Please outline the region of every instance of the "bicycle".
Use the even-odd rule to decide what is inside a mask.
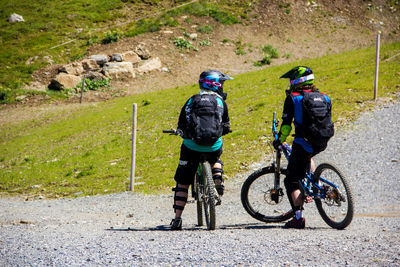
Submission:
[[[203,152],[200,157],[200,162],[196,173],[194,182],[191,186],[191,190],[192,196],[196,202],[197,210],[197,218],[198,226],[203,226],[203,207],[204,209],[204,216],[208,230],[215,230],[216,224],[216,212],[215,207],[221,204],[221,199],[216,191],[214,181],[212,177],[211,165],[207,160],[207,155]],[[179,135],[176,130],[163,130],[163,133],[168,133],[172,135]]]
[[[348,182],[343,174],[336,166],[331,163],[322,163],[312,173],[309,166],[305,176],[300,182],[300,188],[306,203],[314,201],[318,211],[324,221],[333,228],[338,229],[343,229],[349,225],[353,219],[354,209],[353,196]],[[271,165],[257,170],[250,175],[242,185],[241,194],[241,202],[246,211],[254,218],[267,223],[274,222],[283,222],[294,216],[294,212],[291,208],[289,201],[283,201],[284,194],[283,190],[280,186],[281,179],[281,175],[286,175],[286,168],[281,166],[281,158],[282,152],[288,161],[291,151],[291,146],[285,142],[276,150],[276,158]],[[278,141],[278,126],[279,122],[276,118],[276,112],[273,113],[272,130],[274,139]]]

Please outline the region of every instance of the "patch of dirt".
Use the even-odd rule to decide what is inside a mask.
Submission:
[[[263,68],[280,64],[374,45],[377,32],[382,31],[381,39],[383,43],[400,40],[400,10],[389,6],[384,0],[376,1],[355,0],[349,1],[341,0],[331,1],[327,0],[313,1],[286,1],[286,5],[282,5],[282,1],[275,0],[271,1],[260,0],[249,15],[249,20],[243,23],[229,26],[223,25],[211,18],[188,16],[178,17],[179,27],[164,28],[158,32],[145,34],[106,45],[95,45],[88,50],[88,55],[101,54],[110,54],[132,50],[140,43],[144,44],[153,57],[159,57],[163,65],[169,71],[155,71],[142,75],[137,75],[135,79],[128,82],[113,81],[112,86],[119,92],[106,93],[92,92],[85,95],[85,101],[103,101],[119,95],[134,94],[196,83],[199,75],[205,69],[218,69],[233,76],[243,73],[260,69],[252,64],[256,61],[261,60],[263,56],[261,48],[266,45],[271,45],[278,49],[279,57]],[[197,33],[198,37],[193,43],[199,50],[180,50],[172,43],[178,36],[182,36],[186,33]],[[48,84],[60,66],[56,65],[50,65],[33,73],[33,79],[44,84]],[[211,34],[198,32],[195,28],[210,24],[214,28]],[[44,101],[33,98],[23,101],[26,105],[35,105]],[[79,103],[79,97],[73,97],[63,103]],[[208,38],[210,42],[210,46],[199,46],[198,43]],[[240,56],[235,52],[240,44],[245,54]]]

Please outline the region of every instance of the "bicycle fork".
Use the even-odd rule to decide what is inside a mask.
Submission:
[[[280,197],[283,196],[283,191],[281,187],[280,186],[280,169],[281,155],[280,151],[276,151],[276,163],[275,161],[272,165],[274,169],[274,186],[273,190],[271,190],[270,194],[271,200],[278,204],[280,200]]]

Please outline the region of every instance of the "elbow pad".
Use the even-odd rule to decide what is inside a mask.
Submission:
[[[290,134],[292,127],[289,125],[283,125],[281,126],[280,135],[280,142],[283,143],[286,139],[289,134]]]

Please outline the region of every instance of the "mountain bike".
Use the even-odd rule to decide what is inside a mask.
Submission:
[[[221,204],[221,199],[216,191],[214,181],[212,177],[212,172],[210,163],[207,160],[207,155],[203,152],[200,157],[200,161],[195,177],[194,182],[191,186],[191,190],[192,196],[196,202],[197,210],[197,218],[198,226],[203,226],[203,208],[204,210],[204,216],[208,230],[215,230],[216,224],[216,212],[215,207]],[[168,133],[172,135],[178,135],[178,132],[175,130],[163,130],[163,133]]]
[[[290,145],[285,142],[275,151],[276,155],[274,160],[271,165],[260,169],[251,174],[242,185],[241,194],[241,202],[246,211],[254,218],[267,223],[274,222],[282,222],[294,216],[294,213],[287,198],[284,198],[284,193],[280,184],[282,175],[286,175],[286,168],[281,166],[281,158],[282,152],[288,161],[292,150]],[[314,201],[318,211],[324,221],[333,228],[338,229],[343,229],[349,225],[353,218],[354,209],[353,196],[349,184],[344,175],[336,166],[330,163],[322,163],[312,172],[309,166],[304,178],[300,182],[300,189],[306,203]],[[278,126],[279,122],[276,118],[276,112],[273,113],[272,130],[274,139],[278,141]]]

